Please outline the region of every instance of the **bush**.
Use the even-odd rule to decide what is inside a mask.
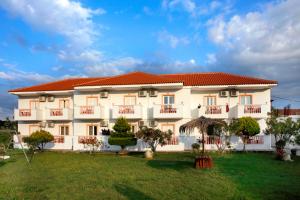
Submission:
[[[49,132],[42,130],[38,131],[37,131],[31,134],[30,136],[26,137],[23,138],[23,141],[28,144],[30,148],[36,149],[37,148],[41,150],[43,150],[46,143],[53,141],[54,139],[53,134],[52,136]]]
[[[167,144],[167,142],[171,140],[173,132],[169,130],[169,131],[164,132],[158,129],[155,129],[146,127],[142,127],[136,134],[137,138],[141,139],[150,146],[153,152],[155,152],[158,144],[162,146]]]
[[[0,144],[4,144],[5,146],[9,144],[11,142],[12,138],[12,134],[9,132],[0,132]]]
[[[132,146],[136,145],[137,141],[133,133],[130,132],[130,126],[126,119],[121,117],[117,119],[115,124],[113,128],[114,130],[114,132],[112,132],[108,140],[108,143],[111,145],[118,145],[121,147],[122,151],[124,150],[126,146]]]
[[[108,142],[111,145],[117,145],[121,146],[122,150],[123,149],[127,146],[133,146],[137,144],[137,139],[133,137],[109,137]]]
[[[230,125],[229,124],[229,128],[230,132],[242,138],[242,139],[244,146],[243,150],[245,151],[245,145],[249,137],[249,136],[253,136],[259,133],[260,131],[260,127],[258,123],[254,118],[250,117],[241,117],[243,118],[234,119]]]

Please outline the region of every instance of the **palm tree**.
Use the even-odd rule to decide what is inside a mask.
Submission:
[[[181,132],[189,134],[194,131],[195,128],[199,128],[198,129],[202,136],[202,155],[204,155],[205,151],[205,144],[204,137],[205,139],[205,134],[207,134],[207,128],[212,125],[218,125],[216,124],[224,125],[227,123],[223,121],[224,120],[207,118],[203,116],[202,116],[198,118],[190,121],[180,126],[179,130]]]

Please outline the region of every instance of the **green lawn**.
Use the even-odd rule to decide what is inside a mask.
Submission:
[[[272,154],[258,153],[235,153],[222,156],[213,155],[215,167],[211,170],[199,170],[193,169],[193,156],[189,153],[180,153],[158,154],[154,160],[148,161],[143,158],[141,154],[137,154],[124,157],[120,157],[113,154],[101,154],[91,155],[84,153],[76,153],[46,152],[37,154],[29,167],[21,152],[13,151],[10,160],[0,163],[0,199],[181,199],[290,199],[300,199],[300,159],[290,163],[274,160]]]

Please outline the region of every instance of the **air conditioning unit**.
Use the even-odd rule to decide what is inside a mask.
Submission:
[[[107,91],[103,91],[101,92],[100,93],[100,97],[103,98],[108,98],[108,92]]]
[[[55,99],[54,96],[48,96],[47,100],[48,98],[48,102],[54,102]]]
[[[158,126],[158,122],[154,120],[150,120],[152,121],[149,121],[149,125],[150,127],[154,127]]]
[[[39,102],[45,102],[46,100],[46,96],[39,96]]]
[[[230,96],[233,97],[237,97],[239,94],[240,93],[236,90],[231,90],[230,92]]]
[[[219,95],[221,96],[219,97],[226,97],[230,94],[229,93],[228,91],[220,91]]]
[[[48,122],[48,127],[50,128],[54,128],[54,123],[52,122]]]
[[[45,128],[46,126],[46,122],[39,122],[39,126],[42,128]]]
[[[144,127],[145,125],[145,121],[142,120],[138,122],[138,126],[140,127]]]
[[[142,90],[138,92],[138,96],[141,97],[146,97],[147,95],[147,91],[146,90]]]
[[[103,127],[108,127],[108,121],[104,120],[100,122],[100,126]]]
[[[150,90],[149,94],[151,98],[152,97],[156,97],[158,95],[158,91],[156,90]]]

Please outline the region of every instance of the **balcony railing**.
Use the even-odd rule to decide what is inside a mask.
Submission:
[[[178,138],[176,137],[172,137],[170,141],[168,141],[166,145],[178,145],[179,143]]]
[[[73,116],[73,110],[68,108],[48,108],[50,109],[46,109],[46,120],[72,120]]]
[[[244,108],[244,113],[261,113],[261,105],[245,105]]]
[[[229,110],[226,110],[226,105],[211,105],[207,106],[201,106],[199,110],[199,117],[202,116],[208,117],[211,118],[224,118],[224,119],[228,118],[228,114]]]
[[[103,109],[101,106],[76,106],[74,109],[74,118],[79,119],[103,119],[104,116]]]
[[[81,144],[95,144],[97,141],[97,137],[95,136],[78,136],[78,143]]]
[[[247,137],[245,138],[246,144],[264,144],[264,136],[250,136],[252,137]]]
[[[205,114],[222,114],[222,110],[221,106],[206,106]]]
[[[259,105],[255,104],[257,105],[236,105],[236,106],[232,108],[232,110],[230,114],[232,118],[238,118],[246,116],[249,116],[255,118],[266,118],[268,113],[269,111],[270,113],[270,106],[266,104]]]
[[[54,136],[54,138],[53,142],[56,143],[64,143],[64,136]]]
[[[114,105],[112,109],[112,117],[115,119],[120,117],[124,117],[130,119],[141,119],[142,117],[142,106],[140,105]]]
[[[183,105],[181,104],[179,105],[174,104],[170,105],[154,105],[153,108],[153,118],[162,119],[178,119],[183,118]]]
[[[42,119],[42,111],[39,109],[16,109],[15,108],[14,113],[15,120],[20,121],[41,121]]]

